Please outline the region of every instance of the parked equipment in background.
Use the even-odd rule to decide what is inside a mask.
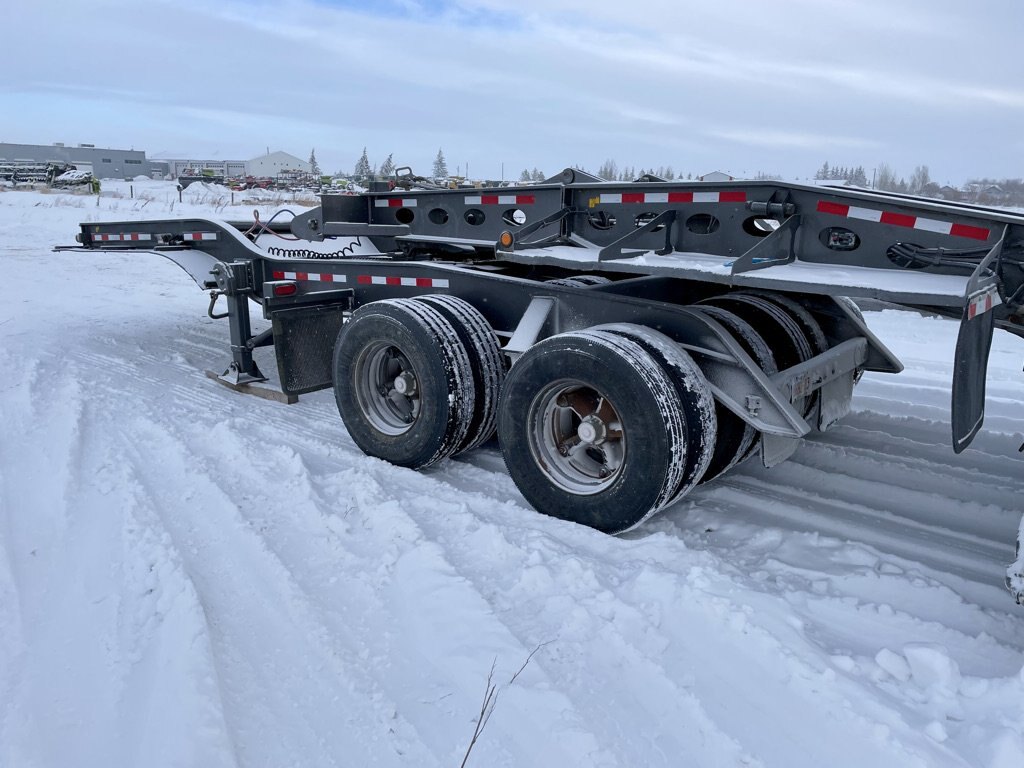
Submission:
[[[13,183],[47,184],[55,186],[72,186],[82,183],[87,183],[92,177],[92,172],[76,170],[75,166],[67,163],[48,161],[16,161],[0,161],[0,181],[7,181]],[[83,176],[86,181],[79,181]]]

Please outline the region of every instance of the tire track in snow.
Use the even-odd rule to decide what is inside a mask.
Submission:
[[[44,353],[32,367],[46,373],[25,383],[37,414],[22,436],[32,449],[0,454],[16,491],[3,506],[9,512],[7,541],[16,548],[32,548],[20,578],[26,646],[18,661],[20,679],[12,684],[10,705],[18,716],[10,738],[0,738],[12,754],[10,764],[110,764],[154,764],[171,752],[212,765],[230,765],[218,758],[224,754],[216,735],[217,711],[173,711],[154,718],[151,709],[156,696],[183,702],[202,688],[203,658],[159,657],[159,645],[177,632],[194,638],[195,624],[189,621],[190,604],[176,589],[161,597],[143,591],[129,573],[140,573],[164,558],[149,559],[152,548],[125,545],[125,532],[137,527],[131,519],[135,506],[117,460],[111,460],[107,438],[111,425],[78,386],[83,374],[71,361],[54,361]],[[154,646],[158,657],[154,663],[143,663]],[[129,693],[144,679],[140,696]],[[42,468],[56,481],[38,475]],[[169,573],[168,583],[182,583]],[[45,457],[34,454],[42,445]],[[135,621],[144,614],[150,621]]]
[[[796,455],[798,462],[806,452],[820,448],[848,455],[851,466],[856,467],[858,461],[885,462],[893,468],[892,474],[897,481],[902,479],[896,471],[903,467],[912,472],[928,472],[946,479],[957,479],[972,485],[972,490],[994,495],[1017,491],[1018,487],[1013,475],[1024,467],[1018,457],[1009,453],[990,453],[988,449],[1011,448],[1005,440],[992,441],[980,436],[976,444],[960,455],[954,454],[947,444],[913,438],[914,433],[920,431],[923,437],[927,433],[922,425],[906,421],[894,427],[893,423],[881,423],[851,416],[843,424],[828,432],[819,434],[806,441]]]
[[[394,486],[381,491],[389,497],[410,499],[406,509],[412,523],[424,533],[438,571],[452,570],[459,581],[469,587],[518,646],[506,653],[524,659],[532,649],[549,642],[530,662],[568,701],[560,706],[540,698],[537,690],[524,691],[528,675],[506,694],[502,707],[522,707],[508,716],[520,723],[525,713],[549,711],[561,721],[560,741],[585,726],[580,748],[593,739],[588,751],[567,762],[553,753],[522,754],[512,765],[628,765],[639,746],[657,743],[665,765],[673,765],[684,752],[698,765],[715,761],[724,753],[733,755],[738,764],[748,761],[739,744],[705,715],[698,700],[683,687],[678,686],[647,647],[643,651],[609,619],[618,614],[629,614],[631,629],[637,621],[633,608],[614,599],[611,592],[603,591],[595,599],[588,593],[598,584],[593,571],[566,546],[557,557],[538,556],[538,549],[546,549],[543,529],[550,526],[568,528],[569,538],[603,536],[556,521],[535,517],[516,505],[502,505],[495,525],[493,502],[484,495],[467,497],[461,486],[437,480],[437,490],[428,497],[416,492],[409,473],[398,470]],[[528,582],[542,588],[537,596],[544,604],[527,611],[509,595]],[[587,672],[589,663],[598,669],[611,665],[622,669],[621,677],[600,680]],[[491,739],[497,730],[509,744],[515,744],[516,734],[503,729],[500,710],[488,725]],[[649,646],[664,647],[655,627],[644,627],[644,640]],[[672,721],[672,737],[650,727],[651,720],[662,725]],[[660,706],[654,711],[646,702],[651,695],[657,695]],[[542,599],[549,589],[560,594],[552,599],[557,607]],[[622,700],[623,680],[632,690],[630,700]],[[562,595],[556,585],[566,588],[570,594]],[[532,620],[524,623],[518,616],[530,616]],[[547,742],[546,750],[558,747]]]
[[[158,354],[140,354],[129,359],[114,353],[81,353],[81,359],[89,361],[96,369],[96,378],[106,379],[104,390],[114,399],[123,394],[127,398],[137,397],[136,390],[159,389],[167,396],[162,399],[154,397],[161,405],[156,408],[146,408],[150,418],[156,418],[159,422],[146,422],[145,427],[155,433],[158,428],[166,437],[180,433],[170,442],[184,441],[177,444],[181,457],[187,456],[186,445],[196,445],[202,443],[197,430],[204,430],[196,416],[206,422],[211,422],[209,414],[221,413],[226,404],[228,413],[234,410],[243,413],[255,403],[253,399],[237,398],[229,391],[209,382],[202,377],[200,389],[189,385],[193,382],[162,384],[163,379],[155,377],[144,368],[169,368],[167,361]],[[222,480],[214,478],[208,470],[196,468],[190,480],[183,480],[183,485],[207,481],[217,492],[219,502],[229,502],[220,487]],[[136,460],[137,476],[140,481],[146,481],[146,462],[160,464],[159,453],[152,453],[145,461]],[[270,571],[284,570],[288,579],[295,575],[279,561],[273,561]],[[225,479],[238,470],[236,465],[227,464],[224,468]],[[271,403],[260,403],[271,411],[276,407],[285,412],[286,407]],[[268,474],[254,478],[257,485],[266,482]],[[244,485],[238,490],[240,497],[245,498],[249,493]],[[287,431],[294,431],[295,426],[293,422],[287,425]],[[252,521],[254,530],[261,524],[258,519]],[[202,460],[207,457],[197,456],[195,466]],[[183,415],[185,424],[176,423]],[[372,698],[384,700],[377,694],[372,694]],[[224,423],[220,418],[211,423]],[[316,631],[326,634],[321,626]],[[369,656],[359,662],[370,661]],[[295,502],[294,498],[281,501]],[[362,456],[353,448],[352,453]],[[335,558],[340,553],[331,552]],[[239,423],[235,427],[245,427]]]
[[[1000,588],[999,573],[1000,551],[994,543],[980,541],[937,526],[903,519],[887,510],[861,503],[823,496],[813,483],[766,481],[758,477],[736,475],[708,497],[730,506],[732,514],[745,514],[753,522],[798,531],[815,532],[844,541],[855,541],[907,560],[921,563],[936,571]]]
[[[389,670],[376,681],[443,763],[457,758],[457,750],[469,736],[462,725],[479,706],[485,671],[466,669],[463,661],[454,667],[446,658],[463,656],[458,644],[504,644],[481,620],[486,610],[473,616],[474,635],[469,640],[451,616],[456,603],[465,611],[475,598],[451,580],[445,564],[430,557],[431,545],[412,524],[402,504],[379,493],[382,485],[393,486],[390,476],[408,472],[360,454],[346,465],[363,465],[358,471],[337,467],[322,473],[309,470],[304,457],[318,446],[309,440],[297,451],[289,444],[273,444],[260,439],[246,440],[225,426],[213,429],[207,439],[189,439],[188,445],[200,447],[221,477],[232,464],[238,468],[226,487],[234,498],[271,475],[276,481],[261,493],[257,504],[267,510],[291,508],[287,518],[277,519],[241,511],[254,522],[263,519],[258,528],[264,543],[286,566],[308,599],[317,605],[322,619],[336,632],[356,631],[368,646],[373,668]],[[326,591],[325,573],[344,584],[344,617],[335,605],[338,590]],[[524,765],[482,745],[477,748],[491,764]],[[430,589],[417,600],[405,598],[406,592],[424,591],[422,581],[430,582]],[[428,617],[433,609],[448,626],[439,629]],[[419,640],[413,645],[403,639],[413,633]],[[449,735],[454,731],[464,738],[453,743]],[[339,495],[348,508],[340,515]],[[329,540],[324,537],[325,526],[335,535]],[[381,593],[392,595],[388,603],[381,600]],[[414,481],[430,482],[412,472]],[[352,626],[353,613],[362,618]]]
[[[602,734],[614,734],[608,747],[629,754],[634,741],[658,741],[669,765],[686,752],[699,764],[703,763],[693,744],[700,741],[713,753],[734,752],[740,761],[762,757],[757,748],[769,750],[781,729],[795,742],[807,739],[808,765],[816,765],[814,742],[833,722],[808,729],[820,703],[808,694],[805,719],[789,715],[751,739],[748,724],[754,713],[763,718],[779,689],[764,685],[763,658],[738,647],[733,659],[738,670],[725,674],[716,662],[722,650],[717,644],[737,631],[746,636],[758,630],[755,621],[727,609],[729,601],[706,593],[691,571],[704,572],[687,552],[672,540],[655,541],[649,549],[643,540],[622,544],[628,554],[611,558],[591,552],[607,540],[600,536],[554,521],[548,524],[566,531],[560,547],[545,535],[547,526],[491,526],[470,508],[447,516],[422,515],[421,524],[434,531],[430,537],[445,547],[446,558],[470,579],[527,644],[536,638],[538,615],[563,630],[552,647],[564,646],[556,660],[545,656],[540,663]],[[822,673],[798,662],[771,633],[764,632],[764,646],[786,670],[775,682],[791,695],[790,676],[822,685]],[[879,765],[923,764],[918,758],[871,734],[874,721],[852,713],[842,727],[863,730],[865,738],[877,740]],[[723,685],[744,691],[745,702],[718,713],[704,711],[701,701],[715,701],[714,689]],[[711,648],[693,629],[710,625],[722,631]],[[621,670],[615,680],[593,680],[589,668]],[[838,688],[832,694],[847,703],[855,697],[855,690]],[[613,685],[618,693],[601,694],[604,684]],[[742,683],[758,679],[756,694]],[[703,690],[696,694],[705,667],[708,671]],[[846,704],[829,709],[832,722],[836,709],[850,708]],[[523,600],[541,600],[541,605],[522,604]],[[633,575],[624,584],[621,574]],[[739,587],[728,583],[725,592]],[[634,580],[643,586],[629,588]]]
[[[138,416],[132,422],[133,441],[123,447],[133,462],[135,476],[178,549],[208,617],[227,720],[241,764],[398,765],[410,760],[419,765],[437,764],[394,707],[360,671],[363,660],[340,638],[328,631],[288,570],[263,543],[213,477],[195,466],[190,450],[163,425]],[[190,489],[194,504],[180,505],[182,488]],[[183,520],[180,512],[191,507],[197,510]],[[274,700],[262,700],[270,690],[277,694]],[[373,710],[366,712],[365,701],[374,701]]]

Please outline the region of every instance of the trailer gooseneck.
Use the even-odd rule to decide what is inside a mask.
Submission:
[[[1024,337],[1024,215],[873,191],[764,182],[679,183],[648,179],[633,183],[608,183],[570,169],[540,185],[483,189],[420,188],[403,176],[391,187],[357,195],[322,195],[320,206],[291,219],[286,240],[278,222],[234,224],[202,219],[82,224],[78,249],[156,252],[180,265],[211,295],[210,315],[229,319],[231,360],[220,380],[250,392],[265,378],[253,359],[253,348],[274,345],[283,399],[332,386],[347,430],[363,452],[415,469],[479,446],[496,434],[510,475],[536,510],[613,533],[630,529],[686,493],[757,453],[767,467],[785,460],[811,429],[827,429],[847,412],[857,377],[864,371],[899,372],[903,367],[867,327],[852,297],[877,299],[960,319],[951,395],[953,450],[964,451],[983,424],[987,359],[995,326]],[[271,330],[254,335],[249,322],[249,301],[260,303]],[[1007,585],[1024,602],[1024,561],[1008,570]],[[213,313],[222,296],[228,310]]]

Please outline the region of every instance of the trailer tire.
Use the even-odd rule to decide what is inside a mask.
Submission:
[[[828,351],[828,341],[821,326],[809,311],[796,301],[786,296],[769,291],[751,290],[742,293],[761,298],[773,304],[786,313],[799,328],[808,344],[811,357]],[[809,418],[816,410],[821,394],[816,390],[806,401],[802,413],[805,418]],[[818,419],[813,419],[816,424]]]
[[[573,275],[561,278],[556,278],[544,281],[547,284],[568,287],[589,287],[608,284],[613,282],[605,276],[584,274],[582,275]]]
[[[749,290],[742,293],[759,297],[771,302],[787,312],[801,328],[811,347],[812,354],[816,355],[826,352],[829,347],[827,339],[821,326],[810,311],[798,302],[790,297],[769,291],[759,290]]]
[[[718,422],[718,434],[713,456],[701,482],[707,482],[714,479],[752,455],[760,445],[760,435],[754,428],[722,404],[716,401],[716,414]],[[751,324],[732,312],[717,306],[700,304],[692,307],[724,326],[764,373],[769,376],[778,372],[773,353],[764,340]]]
[[[745,292],[735,292],[710,298],[703,302],[732,311],[756,328],[768,344],[776,361],[777,369],[781,371],[811,359],[814,355],[810,341],[796,320],[776,303],[763,296]],[[810,397],[802,396],[793,400],[793,405],[805,418],[813,411],[817,399],[815,395]]]
[[[797,322],[777,304],[766,297],[744,292],[738,292],[713,297],[700,302],[728,310],[742,318],[756,328],[768,344],[776,361],[778,370],[783,370],[808,360],[813,356],[811,344]],[[765,335],[768,330],[775,331],[769,335]]]
[[[403,467],[422,468],[451,455],[464,441],[474,413],[475,396],[468,354],[451,323],[438,309],[410,298],[372,302],[357,309],[337,337],[333,360],[334,390],[339,412],[352,439],[364,453]]]
[[[707,381],[699,367],[686,351],[665,334],[645,326],[625,323],[616,323],[596,327],[591,330],[606,330],[636,341],[657,361],[673,383],[683,408],[687,427],[687,445],[685,471],[679,487],[673,496],[673,500],[681,498],[700,482],[713,456],[717,438],[718,424],[715,401]]]
[[[432,306],[445,316],[458,335],[469,356],[475,395],[474,413],[465,438],[454,453],[459,453],[473,449],[483,444],[494,435],[496,428],[498,399],[506,371],[506,365],[497,335],[482,314],[468,302],[458,297],[438,294],[418,297],[414,300]]]
[[[506,378],[499,405],[498,430],[502,453],[510,475],[528,502],[544,514],[595,528],[606,533],[619,533],[636,526],[672,500],[683,479],[686,462],[686,418],[674,384],[660,364],[636,341],[607,331],[589,330],[559,334],[534,345],[519,358]]]

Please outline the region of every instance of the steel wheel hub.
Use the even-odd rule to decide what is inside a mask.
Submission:
[[[562,381],[551,384],[536,397],[527,418],[531,451],[538,465],[551,482],[564,491],[580,495],[596,494],[606,489],[618,479],[626,454],[626,440],[618,413],[613,404],[593,387],[578,381]]]

